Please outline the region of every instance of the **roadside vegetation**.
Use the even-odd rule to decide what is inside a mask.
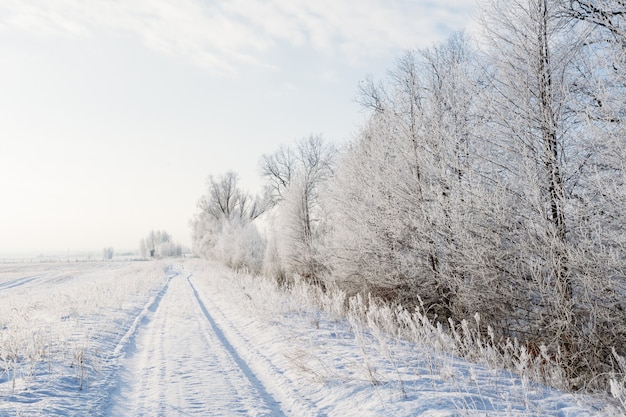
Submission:
[[[382,80],[366,79],[359,85],[358,99],[370,116],[352,141],[338,149],[320,135],[312,135],[263,156],[259,165],[267,187],[258,198],[241,191],[236,172],[209,178],[207,192],[200,200],[197,213],[191,221],[195,254],[266,276],[287,289],[303,282],[318,287],[321,295],[336,291],[346,295],[341,308],[349,308],[358,299],[359,317],[398,337],[429,342],[470,359],[512,371],[552,387],[577,392],[604,393],[626,408],[626,130],[626,29],[626,8],[620,0],[485,0],[481,2],[481,35],[475,40],[460,32],[427,49],[405,51]],[[379,311],[384,311],[384,325],[376,323]]]

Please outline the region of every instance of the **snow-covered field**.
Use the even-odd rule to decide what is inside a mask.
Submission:
[[[500,371],[486,369],[432,349],[385,336],[378,325],[340,316],[342,298],[311,301],[312,296],[303,285],[287,295],[265,280],[235,273],[206,261],[189,259],[166,262],[69,263],[47,264],[0,264],[0,416],[217,416],[242,415],[291,416],[440,416],[474,415],[495,416],[585,416],[622,415],[607,398],[565,394]],[[324,305],[324,312],[314,305]]]

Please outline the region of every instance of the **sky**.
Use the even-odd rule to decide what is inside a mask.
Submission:
[[[231,170],[238,173],[243,187],[253,194],[260,190],[259,158],[277,148],[316,133],[338,146],[351,140],[366,116],[355,100],[359,83],[369,74],[381,80],[404,50],[429,47],[471,24],[475,11],[474,0],[13,0],[0,0],[0,256],[59,252],[99,251],[111,245],[118,252],[137,250],[140,239],[153,230],[165,230],[183,245],[191,246],[189,220],[197,210],[196,203],[206,190],[207,177]]]

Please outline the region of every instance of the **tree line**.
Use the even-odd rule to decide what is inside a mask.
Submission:
[[[235,172],[212,178],[191,222],[195,253],[273,277],[285,286],[298,276],[318,285],[338,287],[350,294],[369,294],[390,302],[423,308],[433,320],[448,326],[479,314],[485,333],[498,340],[514,340],[540,347],[545,359],[561,364],[562,378],[573,389],[605,389],[609,376],[619,371],[626,352],[626,21],[626,3],[618,0],[485,0],[480,3],[481,32],[474,40],[461,32],[430,48],[405,51],[382,81],[367,77],[359,86],[358,101],[370,113],[366,123],[348,144],[339,150],[316,134],[263,156],[259,164],[267,187],[259,197],[241,191]]]

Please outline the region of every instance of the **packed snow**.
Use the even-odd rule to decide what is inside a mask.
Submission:
[[[455,416],[459,415],[508,416],[588,416],[621,415],[610,399],[563,393],[498,370],[487,369],[426,346],[420,346],[388,336],[376,326],[339,314],[343,307],[331,298],[313,303],[305,285],[285,292],[268,280],[234,272],[204,260],[190,259],[176,261],[0,264],[0,416],[391,416]]]

